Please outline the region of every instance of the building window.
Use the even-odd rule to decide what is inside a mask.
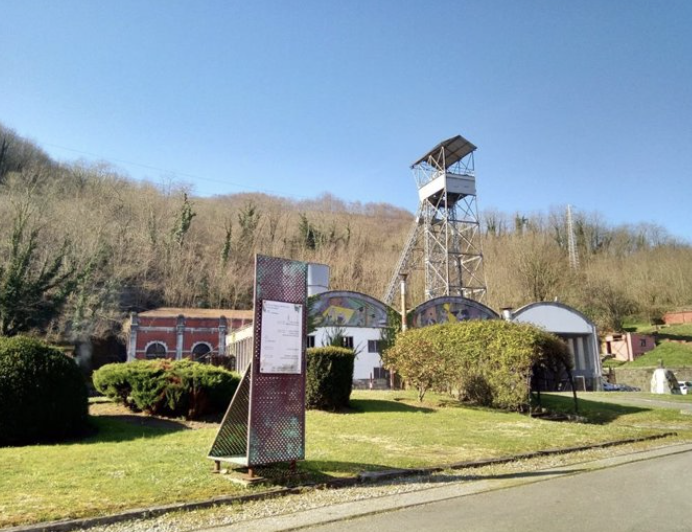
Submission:
[[[343,336],[342,339],[342,346],[349,349],[353,349],[354,347],[353,337],[351,336]]]
[[[378,340],[368,340],[368,353],[379,353],[380,351],[380,341]]]
[[[306,342],[307,348],[314,348],[315,346],[315,336],[307,336],[307,344]]]
[[[192,353],[192,359],[196,361],[204,361],[209,359],[211,355],[212,350],[209,344],[205,343],[198,343],[193,346]]]
[[[640,339],[640,347],[645,347],[647,346],[647,342],[645,338],[641,338],[643,339]]]
[[[382,379],[389,380],[390,375],[389,371],[383,368],[378,367],[374,367],[376,368],[373,368],[373,375],[374,379]]]
[[[159,342],[153,342],[147,346],[145,354],[147,359],[155,359],[166,358],[167,352],[167,348],[163,343]]]

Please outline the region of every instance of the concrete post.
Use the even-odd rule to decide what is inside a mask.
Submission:
[[[130,362],[136,360],[137,335],[139,327],[139,320],[137,312],[131,312],[130,317],[130,330],[129,341],[127,351],[127,361]]]

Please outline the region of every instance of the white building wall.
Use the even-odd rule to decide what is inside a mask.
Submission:
[[[374,375],[374,369],[382,366],[380,352],[368,352],[368,341],[379,341],[381,337],[381,328],[357,328],[341,327],[343,336],[353,338],[353,347],[356,354],[354,362],[354,380],[371,379]],[[236,357],[236,370],[242,372],[251,361],[253,354],[252,348],[253,328],[251,326],[232,333],[228,336],[227,349],[228,355]],[[333,327],[317,328],[317,330],[309,336],[315,337],[315,347],[320,347],[328,344],[329,335],[334,333]]]
[[[253,343],[254,327],[250,325],[244,328],[227,335],[227,340],[226,353],[230,356],[235,357],[235,370],[242,374],[252,361],[253,353]]]
[[[548,331],[565,334],[591,334],[595,331],[592,326],[580,316],[574,312],[562,307],[548,303],[541,303],[524,310],[518,310],[512,320],[516,322],[536,324]]]
[[[593,389],[598,390],[601,386],[601,367],[598,338],[595,326],[575,310],[558,303],[543,302],[530,305],[516,311],[511,320],[520,323],[527,323],[535,325],[559,336],[562,335],[568,338],[568,344],[573,355],[575,365],[574,376],[583,376],[592,380],[593,384]]]
[[[368,341],[379,341],[381,338],[381,329],[377,328],[369,328],[341,327],[339,329],[343,336],[353,338],[353,347],[356,353],[354,364],[354,380],[369,379],[373,376],[374,368],[382,366],[380,353],[368,353]],[[328,344],[329,333],[333,334],[335,328],[329,327],[319,328],[310,336],[315,336],[315,347],[320,347]]]

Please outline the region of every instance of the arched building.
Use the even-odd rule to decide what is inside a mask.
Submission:
[[[575,386],[579,389],[594,391],[601,389],[602,385],[601,380],[602,369],[599,352],[599,342],[596,327],[588,318],[576,309],[557,302],[537,302],[525,306],[515,311],[506,308],[505,318],[518,323],[527,323],[532,324],[558,336],[566,342],[573,357],[574,366],[573,375],[575,379]]]
[[[498,319],[499,315],[493,310],[479,302],[460,296],[442,296],[427,301],[415,308],[409,313],[407,318],[409,326],[413,328],[417,328],[440,323],[446,323],[476,319]]]
[[[387,305],[365,294],[349,291],[326,291],[311,297],[309,303],[309,332],[307,342],[307,347],[318,347],[332,344],[336,341],[345,347],[353,349],[356,353],[354,368],[354,384],[368,386],[374,383],[385,385],[389,377],[388,372],[382,368],[381,354],[385,338],[390,338],[394,331],[399,328],[400,318],[399,313]]]

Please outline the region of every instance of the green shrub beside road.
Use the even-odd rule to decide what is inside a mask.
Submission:
[[[327,346],[307,349],[306,403],[307,408],[326,410],[335,410],[348,407],[352,387],[355,354],[353,350],[341,347]]]
[[[152,414],[173,417],[183,416],[189,419],[196,419],[204,415],[222,412],[226,409],[240,380],[238,375],[225,369],[187,360],[176,361],[162,360],[139,361],[122,364],[111,364],[104,366],[94,373],[93,380],[95,388],[101,393],[135,411],[142,411]]]
[[[75,362],[58,350],[36,339],[22,337],[0,338],[0,446],[31,444],[41,442],[54,442],[77,436],[84,432],[87,427],[88,411],[87,392],[83,377]]]
[[[473,321],[443,324],[407,331],[398,335],[394,346],[385,352],[383,358],[386,366],[395,371],[417,389],[421,401],[428,389],[455,391],[462,398],[482,405],[518,411],[528,406],[531,374],[534,369],[559,375],[565,368],[571,368],[572,362],[567,346],[555,336],[530,325],[511,323],[499,320]]]

